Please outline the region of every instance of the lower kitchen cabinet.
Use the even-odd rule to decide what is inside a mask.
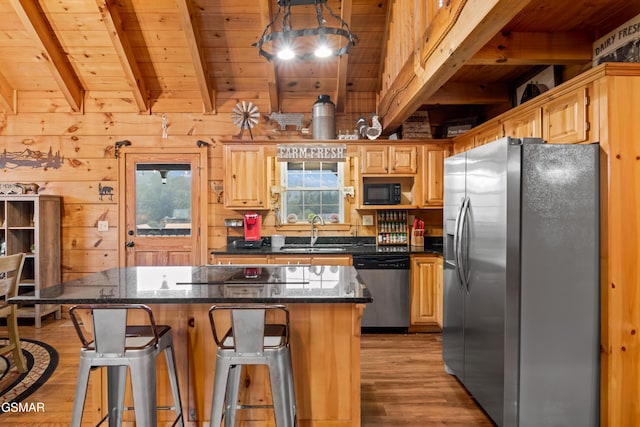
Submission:
[[[266,255],[210,255],[210,264],[239,264],[243,265],[262,264],[269,264],[269,257]]]
[[[410,332],[427,332],[438,331],[442,329],[442,257],[435,255],[411,255],[410,292]]]

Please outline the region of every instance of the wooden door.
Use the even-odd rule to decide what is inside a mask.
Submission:
[[[164,150],[157,152],[124,152],[121,173],[124,190],[120,196],[120,209],[121,225],[120,240],[123,250],[120,257],[121,265],[128,266],[161,265],[200,265],[205,263],[206,237],[206,207],[207,199],[206,184],[207,180],[206,153],[203,149],[176,148],[175,151]]]

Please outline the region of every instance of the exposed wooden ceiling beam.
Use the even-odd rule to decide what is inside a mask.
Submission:
[[[338,58],[337,88],[336,91],[336,111],[340,113],[344,113],[346,108],[347,84],[348,54]],[[341,19],[349,26],[351,25],[352,9],[352,0],[343,0],[341,6]]]
[[[44,17],[44,13],[37,1],[27,0],[10,0],[13,7],[23,25],[41,51],[41,55],[48,67],[68,103],[73,111],[78,112],[83,109],[84,90],[76,74],[70,64],[59,42],[54,35],[54,31]]]
[[[530,0],[486,0],[481,2],[467,2],[455,16],[453,22],[445,22],[446,30],[440,38],[438,49],[432,49],[429,55],[415,55],[407,61],[389,89],[381,97],[378,110],[383,119],[384,132],[392,132],[396,129],[443,85],[477,52],[493,38],[510,20],[528,4]],[[426,39],[425,43],[430,43],[430,39]]]
[[[200,89],[205,114],[206,113],[216,113],[215,97],[216,98],[214,86],[209,75],[197,23],[194,17],[193,5],[190,0],[177,0],[178,8],[179,9],[184,31],[188,45],[195,71],[196,78]]]
[[[273,62],[269,61],[266,68],[268,79],[269,103],[270,109],[269,113],[281,111],[280,100],[280,90],[278,84],[277,71]],[[270,0],[260,0],[258,5],[261,18],[261,27],[264,28],[271,22],[273,14],[272,6]]]
[[[520,32],[502,32],[495,36],[466,63],[470,65],[493,65],[497,64],[516,65],[541,65],[550,64],[563,65],[582,64],[590,62],[592,57],[592,42],[591,37],[588,33],[582,32],[544,33]]]
[[[439,105],[462,105],[477,104],[481,105],[506,103],[510,101],[509,85],[500,83],[483,84],[469,83],[455,83],[449,82],[436,91],[427,101],[428,104]]]
[[[124,30],[121,18],[114,0],[95,0],[98,6],[102,17],[121,65],[139,111],[142,112],[149,110],[149,98],[145,83],[134,54]]]
[[[2,73],[0,73],[0,108],[4,109],[5,113],[15,114],[17,109],[16,106],[16,92],[15,90],[6,79]]]

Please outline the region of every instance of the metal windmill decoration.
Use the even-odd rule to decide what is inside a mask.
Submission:
[[[258,107],[251,102],[242,101],[237,103],[233,109],[232,115],[233,123],[241,129],[241,131],[248,128],[250,135],[251,139],[253,140],[252,129],[259,121],[259,112]]]

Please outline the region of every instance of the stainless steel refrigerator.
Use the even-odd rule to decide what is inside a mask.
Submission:
[[[546,145],[541,139],[502,139],[445,159],[444,200],[444,266],[443,357],[447,371],[458,378],[498,426],[599,426],[599,336],[600,332],[599,265],[599,145]]]

